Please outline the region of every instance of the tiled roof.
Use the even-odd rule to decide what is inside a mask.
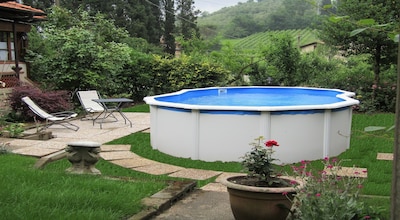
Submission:
[[[39,9],[34,8],[30,6],[18,3],[14,1],[8,1],[4,2],[0,2],[0,18],[12,19],[21,20],[25,20],[20,18],[24,17],[27,19],[30,17],[30,22],[32,18],[34,22],[35,21],[42,20],[46,19],[46,15],[45,12]],[[22,16],[20,15],[26,15],[24,16],[20,17]]]
[[[30,6],[21,4],[16,2],[10,1],[6,2],[4,2],[0,3],[0,7],[13,9],[25,11],[32,12],[40,14],[46,14],[42,10],[34,8]]]

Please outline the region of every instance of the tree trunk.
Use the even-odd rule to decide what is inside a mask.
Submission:
[[[395,127],[395,131],[394,152],[393,150],[394,155],[393,159],[392,176],[392,184],[391,205],[391,220],[396,220],[400,219],[400,209],[397,207],[400,207],[400,193],[399,195],[400,187],[400,158],[399,154],[400,150],[400,97],[400,39],[398,44],[398,48],[397,71],[397,89],[396,106]]]

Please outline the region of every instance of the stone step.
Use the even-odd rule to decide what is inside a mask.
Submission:
[[[393,153],[378,153],[377,156],[377,160],[393,160]]]
[[[324,170],[325,171],[327,175],[335,175],[345,177],[350,177],[367,178],[367,168],[349,167],[339,167],[335,166],[331,168],[329,168],[325,167]]]

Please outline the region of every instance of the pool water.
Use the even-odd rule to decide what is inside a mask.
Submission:
[[[197,90],[196,92],[188,92],[182,95],[176,96],[159,97],[155,99],[158,101],[195,105],[233,106],[287,106],[310,105],[318,105],[331,104],[345,101],[344,99],[336,97],[340,92],[321,90],[290,89],[261,88],[252,90],[240,88],[230,88],[228,89],[214,89],[205,91],[201,90]]]

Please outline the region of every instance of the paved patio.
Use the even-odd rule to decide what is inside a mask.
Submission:
[[[125,113],[128,118],[134,123],[131,128],[117,113],[116,115],[119,120],[115,122],[104,123],[102,130],[97,122],[94,126],[90,120],[83,120],[77,119],[72,122],[81,128],[77,132],[63,127],[53,126],[47,129],[52,132],[55,138],[46,141],[34,140],[0,138],[0,142],[9,143],[9,147],[13,153],[40,158],[54,154],[64,150],[68,143],[78,141],[90,141],[102,144],[100,156],[105,160],[110,162],[130,169],[155,175],[167,175],[174,177],[185,178],[195,180],[203,180],[223,174],[222,172],[194,169],[189,169],[177,166],[162,163],[143,158],[130,151],[130,145],[102,145],[118,138],[137,132],[149,132],[150,126],[150,113]],[[226,188],[218,183],[213,183],[202,188],[211,191],[226,191]],[[35,133],[36,129],[32,129],[25,132],[28,133]],[[222,176],[229,175],[235,175],[226,173]]]

